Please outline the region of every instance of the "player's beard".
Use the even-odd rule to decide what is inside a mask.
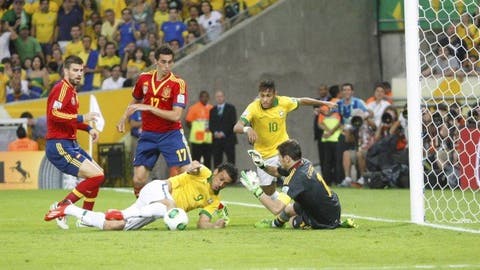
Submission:
[[[74,79],[70,78],[69,77],[69,82],[74,86],[76,86],[80,83],[81,79],[73,78]]]

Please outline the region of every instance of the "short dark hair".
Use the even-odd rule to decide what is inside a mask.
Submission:
[[[384,85],[384,89],[391,89],[391,84],[387,81],[383,81],[382,84]]]
[[[65,60],[63,66],[65,69],[69,69],[72,64],[76,64],[83,65],[83,63],[84,63],[82,59],[76,55],[69,55]]]
[[[277,90],[275,88],[275,83],[274,81],[270,79],[265,79],[267,80],[262,80],[259,85],[259,91],[263,91],[267,89],[272,89],[273,91]]]
[[[381,88],[385,90],[385,84],[380,82],[376,82],[378,83],[375,83],[374,87],[374,91],[378,88],[380,87]]]
[[[343,91],[343,88],[349,86],[352,90],[353,92],[354,88],[354,87],[352,83],[344,83],[341,88],[342,88]]]
[[[297,141],[293,139],[289,139],[278,146],[277,149],[280,155],[283,157],[287,155],[291,157],[294,161],[300,160],[302,157],[302,153],[300,145]]]
[[[331,98],[336,98],[338,95],[340,91],[339,86],[337,85],[333,85],[329,87],[329,94]]]
[[[16,131],[16,134],[19,139],[25,138],[26,136],[26,131],[24,127],[22,126],[24,125],[19,125]]]
[[[237,181],[238,177],[238,170],[233,164],[228,162],[224,162],[217,167],[218,172],[225,171],[226,171],[229,176],[232,180],[231,184],[232,183],[234,183]]]
[[[20,118],[22,118],[33,119],[33,115],[28,111],[23,112],[20,116]]]
[[[174,52],[169,45],[165,44],[162,45],[156,49],[155,54],[155,59],[159,60],[158,59],[160,55],[172,55],[172,56],[174,60],[175,56]]]

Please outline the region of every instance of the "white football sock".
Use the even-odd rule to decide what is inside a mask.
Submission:
[[[88,211],[89,210],[84,210],[84,215],[81,217],[81,221],[86,225],[96,227],[103,230],[105,221],[105,215],[104,213]]]
[[[102,229],[105,221],[105,215],[102,213],[90,211],[79,207],[73,204],[70,205],[66,207],[64,212],[65,214],[73,216],[80,220],[86,225],[97,227],[97,228]]]
[[[132,217],[137,217],[141,215],[140,211],[136,206],[135,204],[121,211],[125,220]]]
[[[143,217],[147,217],[162,218],[165,214],[167,210],[167,208],[164,204],[157,202],[156,202],[145,206],[140,209],[141,215]]]

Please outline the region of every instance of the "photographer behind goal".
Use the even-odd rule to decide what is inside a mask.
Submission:
[[[373,112],[369,111],[365,112],[356,108],[352,113],[349,123],[344,126],[344,130],[345,142],[353,145],[353,148],[344,151],[342,157],[342,162],[345,178],[340,185],[346,187],[352,186],[356,187],[360,187],[365,184],[363,174],[366,169],[366,154],[371,145],[374,143],[374,137],[376,126],[373,117]],[[352,180],[351,171],[352,166],[356,167],[357,176],[356,181]]]

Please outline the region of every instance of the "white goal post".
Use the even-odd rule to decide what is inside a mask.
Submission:
[[[474,0],[404,0],[408,122],[410,180],[411,221],[420,224],[459,224],[477,228],[480,223],[480,67],[480,1]]]

